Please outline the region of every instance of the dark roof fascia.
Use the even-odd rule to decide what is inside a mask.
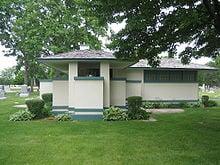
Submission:
[[[205,70],[216,71],[220,69],[214,68],[209,68],[211,69],[206,68],[208,69],[202,68],[159,68],[161,67],[157,68],[143,67],[129,67],[129,69],[133,69],[132,68],[136,69],[140,69],[153,70]]]

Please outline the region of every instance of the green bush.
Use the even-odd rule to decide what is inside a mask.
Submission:
[[[126,112],[123,110],[119,108],[115,107],[110,107],[110,108],[104,111],[103,114],[103,120],[110,121],[117,121],[128,120],[128,116]]]
[[[34,117],[34,115],[30,112],[27,110],[21,110],[13,114],[9,117],[9,121],[29,121],[33,119]]]
[[[56,116],[55,117],[56,120],[61,121],[68,121],[72,120],[71,116],[67,113],[63,114],[60,114]]]
[[[134,120],[145,120],[149,119],[150,113],[145,111],[146,110],[141,109],[142,107],[142,97],[138,96],[132,96],[127,98],[128,104],[128,115],[129,119]],[[152,105],[155,106],[155,104]]]
[[[171,103],[155,102],[148,102],[146,101],[143,106],[146,109],[162,108],[196,108],[200,107],[200,104],[202,103],[198,102],[192,103],[188,102],[184,101],[186,102],[176,103]]]
[[[50,103],[52,103],[53,95],[52,93],[45,93],[43,94],[42,95],[42,99],[44,100],[45,104]]]
[[[131,110],[139,109],[142,105],[142,97],[140,96],[132,96],[127,98],[128,105],[128,109],[133,109]]]
[[[208,107],[209,96],[205,95],[203,95],[201,99],[202,103],[204,106],[204,107]]]
[[[26,102],[25,102],[27,106],[29,111],[36,116],[34,117],[36,118],[41,118],[46,117],[48,116],[47,111],[44,107],[45,103],[43,100],[39,99],[32,99],[30,100],[26,100]]]
[[[130,96],[132,97],[128,97],[127,100],[128,110],[128,114],[129,118],[134,118],[131,116],[134,116],[137,112],[138,111],[139,111],[142,106],[142,97],[138,96]]]
[[[168,108],[168,104],[167,104],[160,102],[145,102],[143,106],[144,108],[149,109],[162,108]]]
[[[217,102],[213,100],[208,100],[207,107],[213,107],[217,106]]]
[[[151,112],[147,112],[144,110],[140,108],[138,111],[135,111],[137,112],[129,116],[129,119],[134,120],[148,120],[150,116]]]

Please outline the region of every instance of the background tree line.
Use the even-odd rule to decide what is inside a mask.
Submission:
[[[112,23],[118,23],[125,22],[125,27],[117,33],[111,32],[110,37],[111,42],[108,46],[118,58],[134,60],[143,59],[147,59],[152,66],[156,67],[160,62],[159,54],[165,51],[169,52],[169,57],[177,56],[177,47],[182,44],[187,44],[186,48],[178,54],[183,63],[189,63],[192,57],[197,58],[204,56],[215,59],[219,56],[220,44],[220,2],[217,0],[181,0],[177,1],[169,0],[156,0],[152,1],[140,0],[78,0],[38,0],[34,1],[28,0],[0,0],[0,41],[7,49],[6,56],[17,56],[17,71],[23,69],[24,83],[32,86],[34,79],[38,79],[41,74],[47,72],[48,68],[39,63],[36,59],[42,55],[46,55],[78,49],[81,42],[88,45],[93,49],[100,49],[102,44],[100,40],[100,36],[107,36],[108,25]],[[217,77],[210,77],[213,79]]]

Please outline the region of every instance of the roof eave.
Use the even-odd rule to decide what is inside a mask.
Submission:
[[[173,68],[169,67],[171,68],[166,67],[168,68],[162,67],[153,68],[151,67],[128,67],[131,68],[139,69],[137,68],[143,69],[147,69],[156,70],[154,69],[163,70],[170,70],[168,69],[177,70],[205,70],[216,71],[220,69],[216,68]]]

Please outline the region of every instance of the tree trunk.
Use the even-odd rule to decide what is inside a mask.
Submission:
[[[25,67],[24,74],[24,84],[28,85],[29,83],[29,68],[27,62],[25,62],[24,67]]]
[[[31,78],[31,85],[30,83],[31,87],[30,91],[31,90],[30,92],[33,92],[34,90],[33,86],[34,88],[34,80],[35,79]]]

